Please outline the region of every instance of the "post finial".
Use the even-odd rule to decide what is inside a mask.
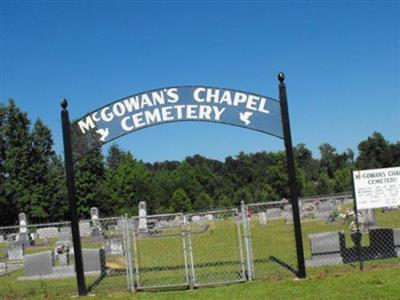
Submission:
[[[66,109],[68,105],[68,103],[66,99],[64,98],[61,102],[61,108],[62,106],[63,110],[67,110]]]
[[[279,72],[278,75],[278,79],[282,84],[284,82],[285,78],[285,74],[283,72]]]

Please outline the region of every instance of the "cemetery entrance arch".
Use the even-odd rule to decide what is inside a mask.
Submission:
[[[66,99],[62,103],[62,119],[65,161],[70,209],[78,289],[80,295],[86,294],[86,290],[83,271],[81,249],[76,204],[76,198],[73,163],[88,152],[122,136],[144,128],[164,123],[184,121],[201,121],[221,123],[245,128],[265,133],[284,140],[287,159],[287,167],[290,189],[290,199],[292,206],[293,222],[296,244],[297,266],[297,275],[301,278],[305,277],[305,271],[300,219],[299,214],[294,163],[284,74],[279,72],[279,101],[272,98],[252,93],[232,89],[204,86],[180,86],[163,88],[145,92],[122,98],[89,113],[70,124]]]

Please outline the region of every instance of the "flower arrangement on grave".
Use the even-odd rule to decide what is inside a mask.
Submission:
[[[356,215],[352,209],[347,209],[345,213],[340,213],[339,216],[343,221],[343,224],[348,224],[349,229],[351,230],[351,237],[354,243],[355,244],[357,244],[361,239],[362,233],[362,223],[360,222],[361,216],[359,212],[358,215],[359,227],[357,231],[357,228]]]

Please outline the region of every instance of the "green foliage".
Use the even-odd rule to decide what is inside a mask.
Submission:
[[[107,194],[109,198],[106,214],[121,214],[126,213],[131,214],[138,214],[138,205],[140,201],[146,201],[150,209],[154,206],[151,195],[151,178],[150,173],[146,167],[142,162],[138,161],[128,152],[122,154],[119,163],[115,166],[115,170],[109,168],[106,173],[106,183],[105,183]],[[104,207],[103,203],[100,207]]]
[[[111,216],[125,213],[136,215],[139,201],[146,201],[149,213],[161,213],[209,209],[213,207],[229,207],[239,205],[242,200],[248,203],[280,200],[289,197],[288,179],[285,152],[281,151],[276,152],[240,153],[236,156],[229,156],[223,161],[209,159],[199,155],[191,156],[182,161],[167,161],[151,163],[144,163],[135,159],[132,154],[123,150],[116,145],[111,145],[105,158],[99,149],[90,152],[76,163],[75,172],[79,215],[88,218],[90,207],[97,206],[102,216]],[[17,222],[19,212],[25,212],[31,222],[54,221],[69,219],[68,203],[63,159],[54,153],[51,130],[40,120],[31,123],[26,113],[20,110],[13,100],[4,104],[0,103],[0,225],[11,225]],[[297,192],[299,196],[309,196],[351,190],[351,168],[362,169],[400,166],[400,141],[393,143],[387,142],[380,133],[375,132],[358,145],[359,155],[356,159],[352,150],[348,149],[340,154],[332,145],[325,143],[319,147],[321,159],[313,158],[312,153],[303,143],[293,148],[296,162]]]
[[[393,157],[391,150],[396,150],[391,148],[389,144],[380,133],[374,132],[371,137],[369,137],[358,145],[359,155],[357,159],[356,164],[358,169],[368,169],[388,167],[391,166],[392,161]]]
[[[204,210],[208,210],[212,208],[214,203],[213,199],[205,192],[201,192],[197,197],[193,205],[193,209],[196,211]]]
[[[176,212],[186,212],[191,211],[191,204],[190,200],[185,191],[181,188],[178,188],[172,195],[170,206],[170,210]]]

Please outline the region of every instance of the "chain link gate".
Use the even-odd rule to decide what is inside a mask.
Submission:
[[[246,271],[243,248],[241,218],[237,209],[229,209],[225,210],[220,210],[189,214],[187,216],[189,260],[190,260],[192,286],[197,287],[211,285],[246,281]]]
[[[245,205],[242,201],[241,205],[244,233],[244,239],[247,255],[247,275],[249,280],[256,279],[268,279],[277,280],[296,276],[297,270],[296,250],[293,226],[293,220],[291,206],[286,202],[280,201],[278,202],[271,202],[250,204]]]
[[[127,258],[128,264],[128,289],[133,290],[189,287],[189,275],[185,235],[183,214],[160,214],[158,215],[150,215],[142,217],[136,217],[129,219],[128,223],[129,237],[127,243],[132,245],[131,249]]]

